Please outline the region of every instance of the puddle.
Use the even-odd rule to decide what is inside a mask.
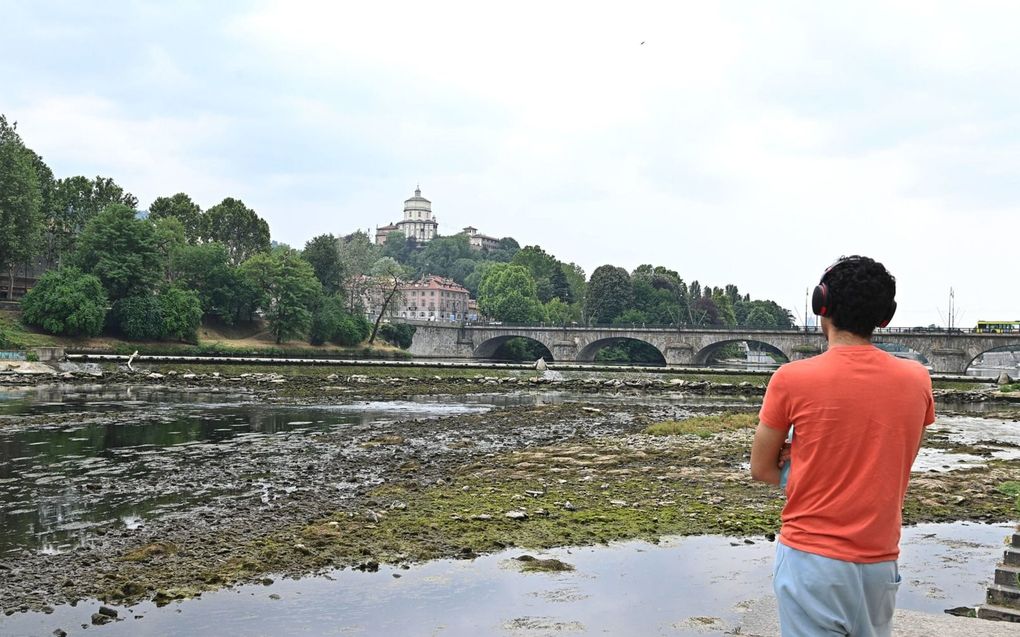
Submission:
[[[750,601],[771,595],[771,570],[775,545],[759,537],[748,545],[743,538],[701,536],[669,539],[657,545],[630,541],[606,546],[556,549],[539,554],[573,564],[575,571],[562,573],[523,573],[513,565],[525,551],[513,550],[469,560],[440,560],[409,568],[383,567],[377,572],[337,571],[324,576],[237,587],[157,609],[151,602],[118,609],[123,621],[88,629],[98,635],[164,635],[168,634],[473,636],[480,635],[683,635],[734,634]],[[981,603],[1010,526],[958,523],[921,525],[904,529],[900,569],[905,580],[898,597],[899,608],[939,614],[948,607]],[[69,630],[87,622],[99,602],[82,602],[76,607],[58,606],[53,614],[20,614],[0,619],[0,634],[51,634],[57,627]]]
[[[969,416],[947,416],[938,418],[928,429],[928,435],[944,436],[950,443],[981,448],[988,453],[988,457],[967,453],[952,453],[937,449],[922,447],[913,466],[913,471],[918,472],[934,471],[943,472],[985,465],[989,457],[1005,460],[1020,460],[1020,422],[1014,419],[984,418]]]

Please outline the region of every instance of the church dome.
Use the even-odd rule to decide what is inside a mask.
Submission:
[[[421,191],[419,187],[414,192],[414,196],[406,200],[404,208],[405,212],[414,210],[419,211],[423,211],[431,213],[431,202],[427,199],[421,196]]]

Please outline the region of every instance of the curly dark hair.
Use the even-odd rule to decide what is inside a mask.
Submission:
[[[843,256],[827,270],[822,279],[829,289],[829,313],[836,328],[848,331],[869,339],[876,326],[888,317],[896,292],[895,279],[882,264],[868,257],[854,255],[849,257]]]

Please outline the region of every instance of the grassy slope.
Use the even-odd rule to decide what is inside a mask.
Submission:
[[[20,311],[0,310],[0,325],[11,339],[14,348],[24,348],[54,346],[75,350],[126,352],[137,350],[144,353],[171,353],[176,350],[182,353],[195,353],[196,350],[253,353],[263,350],[268,354],[290,353],[300,351],[301,355],[312,356],[365,355],[364,347],[339,347],[332,345],[314,346],[303,340],[293,340],[277,344],[263,321],[234,326],[204,325],[200,327],[197,344],[178,343],[166,341],[129,341],[106,335],[89,338],[74,338],[48,335],[36,328],[23,325],[20,321]],[[382,356],[403,357],[402,350],[387,345],[377,344],[371,348],[373,355]]]

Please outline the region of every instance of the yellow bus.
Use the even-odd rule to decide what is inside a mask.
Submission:
[[[1020,321],[978,321],[974,332],[985,333],[1020,333]]]

